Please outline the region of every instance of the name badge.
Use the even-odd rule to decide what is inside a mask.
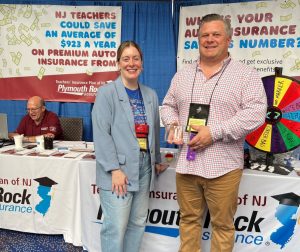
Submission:
[[[147,151],[147,138],[137,138],[140,149],[144,151]]]
[[[191,102],[189,110],[189,114],[187,124],[186,131],[188,132],[192,132],[197,133],[197,131],[193,130],[191,126],[192,125],[199,126],[203,126],[207,125],[208,118],[209,114],[210,105],[206,104],[202,104],[192,103]]]

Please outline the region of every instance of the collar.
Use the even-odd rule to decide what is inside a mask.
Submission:
[[[218,71],[216,72],[218,72],[222,69],[229,64],[232,58],[230,53],[228,51],[228,57],[223,60],[222,65]],[[200,64],[200,56],[199,56],[196,62],[195,61],[197,71],[201,71]]]

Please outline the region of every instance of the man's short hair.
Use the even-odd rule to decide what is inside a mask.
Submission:
[[[218,14],[210,14],[203,16],[200,23],[199,27],[199,31],[200,33],[201,26],[205,23],[207,23],[213,21],[221,21],[223,22],[225,26],[225,30],[228,36],[231,37],[232,35],[232,30],[230,20]]]

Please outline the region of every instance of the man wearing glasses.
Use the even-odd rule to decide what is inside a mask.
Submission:
[[[11,139],[14,135],[23,134],[24,136],[23,140],[26,142],[36,142],[36,136],[42,135],[55,138],[53,139],[62,139],[62,130],[58,116],[53,112],[49,111],[46,109],[44,100],[38,96],[34,96],[28,99],[27,106],[27,115],[24,116],[21,121],[15,132],[16,133],[10,133],[9,136]]]

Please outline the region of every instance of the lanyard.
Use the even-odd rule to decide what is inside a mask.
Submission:
[[[216,82],[215,83],[211,94],[210,97],[208,105],[212,104],[211,103],[212,98],[215,90],[225,70],[229,64],[231,60],[229,60],[226,64],[221,71],[221,72]],[[197,71],[197,65],[196,65],[194,77],[192,86],[192,90],[190,102],[191,104],[192,102],[194,90],[195,82]]]

